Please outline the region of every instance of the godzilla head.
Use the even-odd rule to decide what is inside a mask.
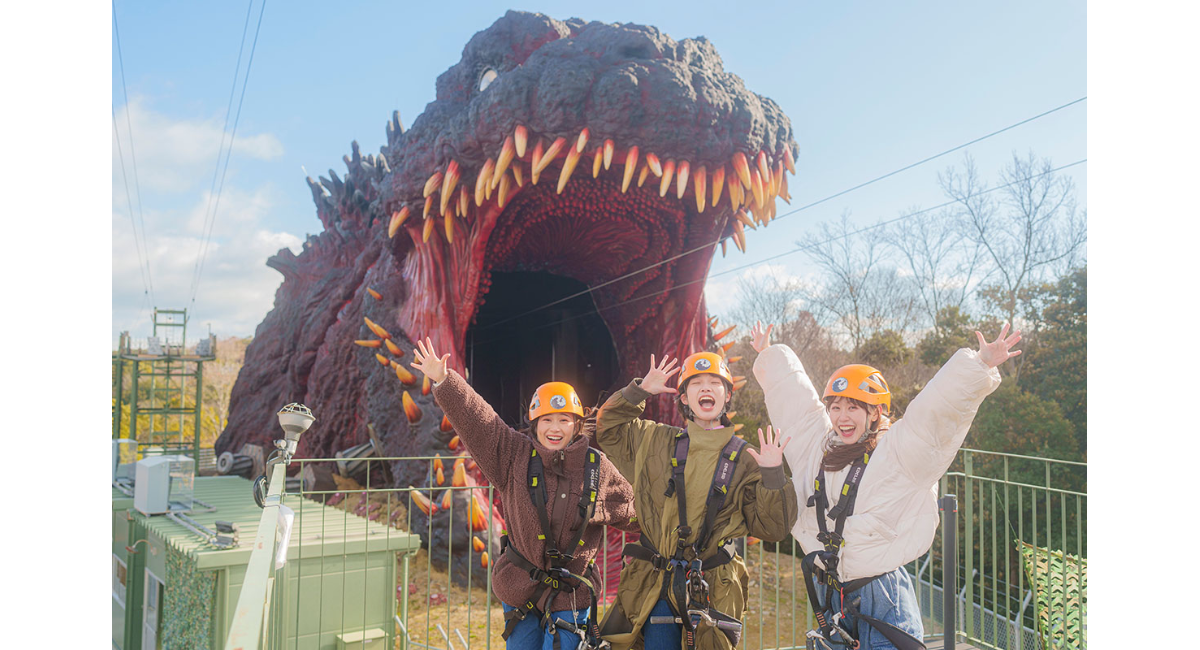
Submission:
[[[639,368],[652,352],[682,356],[711,345],[702,284],[715,250],[729,239],[744,249],[744,225],[767,224],[775,213],[775,197],[788,198],[786,172],[794,170],[791,153],[795,148],[789,121],[773,101],[746,90],[741,79],[725,71],[716,49],[704,37],[676,42],[653,27],[554,20],[541,15],[511,11],[468,42],[461,61],[438,77],[436,99],[406,132],[395,117],[382,152],[387,164],[375,200],[387,226],[390,248],[410,286],[394,320],[412,337],[431,337],[439,349],[452,350],[461,370],[471,359],[470,332],[484,340],[502,341],[495,328],[487,335],[480,311],[494,279],[517,271],[525,286],[507,293],[541,297],[540,305],[558,297],[527,273],[542,272],[587,285],[611,336],[619,369]],[[563,315],[545,310],[516,324],[525,330]],[[494,323],[521,310],[521,306],[495,311]]]

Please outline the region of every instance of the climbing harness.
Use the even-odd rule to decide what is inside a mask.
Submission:
[[[688,523],[684,475],[689,445],[689,437],[683,428],[676,433],[671,474],[665,496],[677,498],[679,519],[677,548],[672,558],[666,558],[657,551],[646,535],[642,535],[638,544],[625,545],[623,555],[650,563],[657,570],[667,570],[663,585],[663,596],[669,588],[674,602],[668,601],[674,616],[650,616],[649,624],[672,623],[682,625],[687,648],[695,649],[695,632],[702,626],[712,627],[725,635],[733,647],[738,644],[742,630],[741,622],[716,610],[710,602],[708,582],[704,578],[704,572],[729,563],[737,554],[731,540],[724,540],[716,553],[704,560],[700,559],[713,535],[717,514],[723,505],[732,483],[737,458],[747,442],[734,435],[720,452],[705,507],[704,522],[694,541],[690,544],[686,541],[693,533]],[[692,552],[692,560],[686,559],[689,548]],[[684,611],[676,610],[677,603]]]
[[[825,492],[824,468],[819,469],[812,494],[806,505],[816,508],[819,531],[817,538],[824,546],[824,550],[807,553],[801,564],[810,603],[813,607],[818,628],[807,632],[806,639],[807,650],[832,650],[836,647],[859,648],[854,627],[845,625],[846,618],[856,617],[876,629],[899,650],[925,650],[924,643],[896,626],[861,613],[858,609],[862,597],[846,602],[847,597],[881,576],[875,576],[842,582],[838,577],[839,552],[845,544],[843,532],[846,519],[852,515],[859,487],[872,452],[865,452],[862,458],[854,461],[844,483],[838,505],[826,512],[829,502]],[[832,607],[832,595],[839,594],[840,609],[835,612]],[[816,582],[825,586],[825,599],[819,599]],[[827,516],[835,521],[834,532],[829,531],[825,520]],[[816,564],[819,558],[823,567]]]
[[[504,614],[505,626],[501,637],[506,641],[519,623],[532,613],[539,619],[546,632],[554,638],[554,650],[562,650],[558,632],[560,628],[577,635],[581,640],[576,650],[587,650],[608,647],[608,642],[600,640],[597,619],[597,599],[595,587],[599,582],[594,560],[590,561],[581,576],[572,572],[566,567],[574,558],[574,553],[584,545],[584,535],[594,511],[599,487],[600,452],[589,446],[585,466],[584,485],[579,504],[580,525],[566,552],[559,550],[546,508],[548,498],[545,486],[544,464],[536,449],[532,451],[528,466],[527,479],[531,499],[539,518],[541,529],[538,539],[545,542],[548,567],[543,569],[522,556],[509,541],[506,533],[501,538],[501,552],[515,565],[528,573],[532,580],[539,583],[534,592],[525,603]],[[574,593],[582,585],[590,594],[590,610],[588,620],[584,625],[553,618],[549,605],[558,593]]]

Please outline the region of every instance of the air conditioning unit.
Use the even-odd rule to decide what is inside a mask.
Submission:
[[[137,461],[134,491],[134,508],[146,515],[164,514],[173,510],[186,512],[192,510],[194,487],[194,460],[185,456],[158,456]]]

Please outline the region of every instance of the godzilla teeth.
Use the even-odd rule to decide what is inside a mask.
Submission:
[[[727,251],[727,240],[723,238],[720,242],[721,246],[722,258],[726,257]]]
[[[756,229],[755,223],[748,217],[744,211],[739,210],[739,211],[735,213],[735,219],[739,222],[743,224],[752,229]]]
[[[425,199],[424,207],[423,212],[423,219],[428,221],[430,213],[433,203],[433,195],[427,195]]]
[[[393,213],[392,217],[389,223],[388,230],[388,237],[389,239],[393,238],[395,234],[404,222],[409,217],[409,206],[404,206],[397,212]]]
[[[566,139],[559,136],[540,158],[535,167],[536,173],[539,174],[556,158],[566,144]]]
[[[458,212],[465,219],[468,215],[469,205],[470,199],[465,186],[460,186]]]
[[[751,170],[751,184],[750,188],[754,197],[756,207],[761,211],[763,207],[765,198],[762,177],[758,174],[758,170]]]
[[[453,491],[449,490],[446,490],[443,497],[442,502],[442,510],[450,510],[452,502]],[[441,485],[445,477],[440,477],[443,479],[439,481],[439,485]]]
[[[667,189],[670,185],[675,169],[675,162],[673,159],[669,159],[666,163],[662,165],[660,185],[659,191],[660,197],[665,197]]]
[[[789,145],[785,145],[782,152],[783,161],[786,167],[791,174],[795,175],[796,173],[794,162],[791,154]]]
[[[415,403],[407,391],[402,391],[402,397],[403,409],[407,418],[410,423],[414,423],[420,420],[423,414],[420,408]]]
[[[677,198],[681,200],[687,188],[687,183],[690,171],[690,163],[685,160],[679,163],[678,165],[676,174]]]
[[[646,162],[651,170],[657,177],[661,177],[663,174],[663,169],[658,157],[653,153],[649,153],[645,156]]]
[[[474,196],[476,205],[479,208],[488,197],[488,188],[489,184],[495,164],[494,160],[489,158],[482,167],[476,180]]]
[[[650,167],[644,162],[643,163],[640,168],[637,184],[638,188],[642,187],[647,177],[651,171]]]
[[[638,161],[638,146],[632,146],[628,151],[626,157],[623,174],[622,193],[626,192],[633,177]]]
[[[582,154],[583,151],[589,139],[589,129],[586,128],[582,129],[577,138],[575,149],[577,153]]]
[[[383,342],[379,340],[355,340],[354,343],[359,346],[371,348],[377,348],[381,347]]]
[[[714,334],[713,339],[714,342],[720,340],[731,332],[736,328],[736,325],[732,325],[718,333]]]
[[[736,152],[732,158],[732,163],[735,171],[742,184],[745,188],[749,188],[751,184],[751,179],[748,164],[745,155],[741,152]]]
[[[593,166],[592,171],[593,178],[597,178],[600,171],[603,160],[603,150],[598,147],[594,153]]]
[[[442,432],[448,432],[454,429],[445,413],[439,426],[439,427]],[[454,436],[449,443],[449,447],[452,451],[456,450],[460,440],[458,436]]]
[[[519,187],[523,187],[524,184],[522,168],[520,164],[514,164],[511,168],[515,184]]]
[[[718,166],[714,171],[712,176],[713,188],[713,193],[712,204],[714,207],[718,205],[724,184],[725,178],[725,170],[724,166]]]
[[[424,514],[429,515],[433,512],[436,512],[436,508],[428,498],[421,491],[414,488],[410,484],[409,488],[410,492],[409,493],[413,502]]]
[[[382,354],[376,353],[375,357],[382,366],[386,367],[390,365],[390,361]]]
[[[476,553],[480,553],[486,551],[486,547],[483,541],[477,536],[472,536],[472,541],[473,549]]]
[[[517,125],[514,130],[514,140],[517,156],[523,159],[526,151],[528,139],[528,133],[526,128],[522,125]]]
[[[434,221],[426,218],[424,225],[422,236],[422,243],[427,243],[431,235],[434,231]]]
[[[694,191],[698,212],[703,213],[707,196],[706,187],[706,167],[702,165],[697,170],[693,180],[694,186]]]
[[[454,487],[464,487],[467,485],[466,480],[465,464],[461,462],[456,462],[454,466],[451,485]]]
[[[556,193],[561,194],[576,166],[580,157],[580,151],[576,148],[569,151],[560,173]]]
[[[452,244],[453,242],[454,229],[453,216],[449,211],[444,214],[444,228],[447,242]]]
[[[426,182],[423,189],[423,197],[427,198],[431,196],[441,183],[443,176],[443,172],[437,171],[439,172],[434,172]]]
[[[783,200],[790,205],[790,200],[791,198],[790,193],[788,190],[788,182],[785,174],[784,176],[781,176],[780,182],[780,186],[779,197]]]
[[[459,180],[459,166],[457,162],[452,160],[448,165],[441,185],[440,210],[442,214],[447,214],[447,208],[449,201],[453,196],[453,192]]]
[[[498,196],[497,203],[500,208],[502,208],[506,205],[511,185],[511,177],[509,174],[505,174],[502,178],[498,190]]]
[[[540,137],[535,144],[531,154],[531,166],[530,175],[532,184],[536,185],[541,172],[541,169],[538,164],[543,156],[544,141]]]
[[[403,357],[405,352],[390,339],[385,339],[384,342],[387,348],[392,355],[398,357]]]
[[[761,175],[765,179],[769,179],[771,175],[765,152],[760,150],[756,160],[758,169]]]
[[[614,153],[615,147],[614,142],[610,139],[606,139],[603,145],[603,164],[605,170],[609,170]]]
[[[493,189],[499,184],[500,179],[508,168],[516,153],[513,136],[509,136],[505,141],[497,161],[495,170],[492,175],[491,188]]]

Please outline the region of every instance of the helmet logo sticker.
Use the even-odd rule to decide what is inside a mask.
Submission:
[[[572,394],[572,401],[573,405],[578,407],[582,405],[581,404],[577,394]]]
[[[560,395],[553,395],[550,400],[550,406],[555,409],[562,409],[566,407],[566,400],[564,396]]]
[[[711,365],[711,361],[706,358],[698,358],[694,363],[694,368],[699,371],[703,371],[709,369]]]
[[[539,397],[536,393],[532,400],[530,407],[531,411],[537,410],[540,406],[540,401]]]
[[[837,377],[832,384],[832,390],[836,392],[841,392],[845,391],[848,385],[848,380],[844,377]]]

